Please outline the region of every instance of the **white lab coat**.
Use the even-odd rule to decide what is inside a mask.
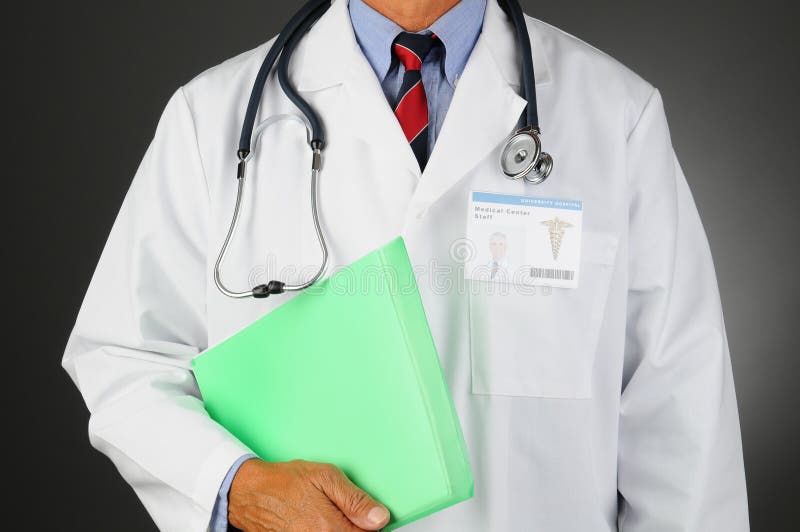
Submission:
[[[527,18],[533,45],[544,147],[555,157],[555,171],[539,187],[502,178],[498,165],[499,150],[523,110],[513,29],[495,2],[489,1],[482,32],[460,80],[432,156],[423,176],[370,67],[354,40],[345,0],[338,0],[303,40],[291,64],[294,83],[320,114],[328,136],[320,187],[321,215],[331,245],[333,265],[346,265],[401,233],[405,237],[440,358],[463,427],[475,481],[475,497],[408,526],[409,531],[743,531],[749,529],[737,409],[721,307],[709,247],[683,173],[674,155],[659,91],[610,57],[538,20]],[[292,295],[245,301],[227,299],[215,289],[211,270],[229,223],[235,196],[235,153],[247,97],[269,43],[203,73],[177,91],[170,100],[113,227],[66,348],[63,364],[83,395],[91,414],[89,433],[92,444],[110,457],[162,530],[205,530],[222,480],[232,463],[248,449],[207,416],[190,368],[192,358],[288,300]],[[472,190],[583,200],[584,208],[580,288],[533,293],[477,293],[463,289],[453,246],[465,237],[468,192]],[[301,126],[287,121],[265,132],[251,176],[241,227],[222,274],[238,290],[281,275],[290,280],[316,267],[319,255],[310,219],[309,194],[310,155]],[[295,110],[270,78],[258,118]]]

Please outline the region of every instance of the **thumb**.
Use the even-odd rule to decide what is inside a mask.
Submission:
[[[379,530],[387,524],[390,515],[387,509],[350,481],[340,469],[332,465],[325,468],[319,487],[325,494],[355,526],[365,530]]]

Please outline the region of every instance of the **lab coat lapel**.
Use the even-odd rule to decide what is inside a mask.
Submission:
[[[517,94],[519,90],[519,57],[514,30],[505,14],[494,1],[488,1],[482,31],[459,81],[434,149],[416,192],[411,214],[417,214],[431,205],[458,183],[466,174],[487,157],[514,131],[527,102]],[[536,42],[531,27],[537,85],[550,82],[550,74],[543,52]],[[501,179],[499,167],[495,164],[488,167],[490,171],[496,171]]]
[[[512,132],[525,105],[525,100],[517,95],[500,75],[489,53],[485,41],[479,40],[459,82],[436,144],[415,195],[415,203],[420,203],[420,207],[425,208],[436,201],[481,161]]]
[[[365,149],[379,151],[388,164],[402,167],[418,178],[420,173],[417,161],[385,96],[379,81],[356,41],[346,0],[334,0],[330,9],[318,22],[301,43],[302,50],[297,55],[303,59],[298,67],[297,82],[298,90],[308,93],[340,84],[344,92],[343,105],[332,118],[342,122],[337,124],[351,135],[363,141]]]

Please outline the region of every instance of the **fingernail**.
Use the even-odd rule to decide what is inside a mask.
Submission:
[[[378,525],[384,522],[389,515],[389,512],[385,508],[378,506],[372,508],[369,512],[367,516],[368,521],[375,525]]]

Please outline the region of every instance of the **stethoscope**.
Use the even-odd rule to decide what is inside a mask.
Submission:
[[[248,102],[237,153],[237,195],[231,222],[214,267],[214,281],[221,293],[232,298],[265,298],[270,295],[304,290],[318,281],[324,274],[328,266],[329,254],[318,211],[317,187],[325,142],[324,131],[318,114],[298,93],[288,80],[288,63],[299,41],[331,5],[331,0],[309,0],[290,20],[281,32],[267,54],[257,74]],[[304,283],[294,285],[275,280],[256,286],[250,290],[238,292],[228,289],[222,281],[220,270],[238,225],[244,194],[247,164],[251,160],[260,135],[269,127],[284,120],[296,121],[306,126],[307,142],[312,151],[311,180],[311,207],[314,226],[322,257],[318,271]],[[553,169],[553,158],[542,150],[540,135],[535,78],[530,41],[523,13],[517,0],[498,0],[500,7],[508,14],[514,25],[522,60],[523,96],[527,101],[525,117],[526,125],[519,129],[508,138],[500,154],[500,167],[507,178],[537,185],[547,179]],[[302,116],[286,114],[272,116],[255,127],[255,120],[267,78],[277,59],[278,80],[284,93],[299,110]]]

